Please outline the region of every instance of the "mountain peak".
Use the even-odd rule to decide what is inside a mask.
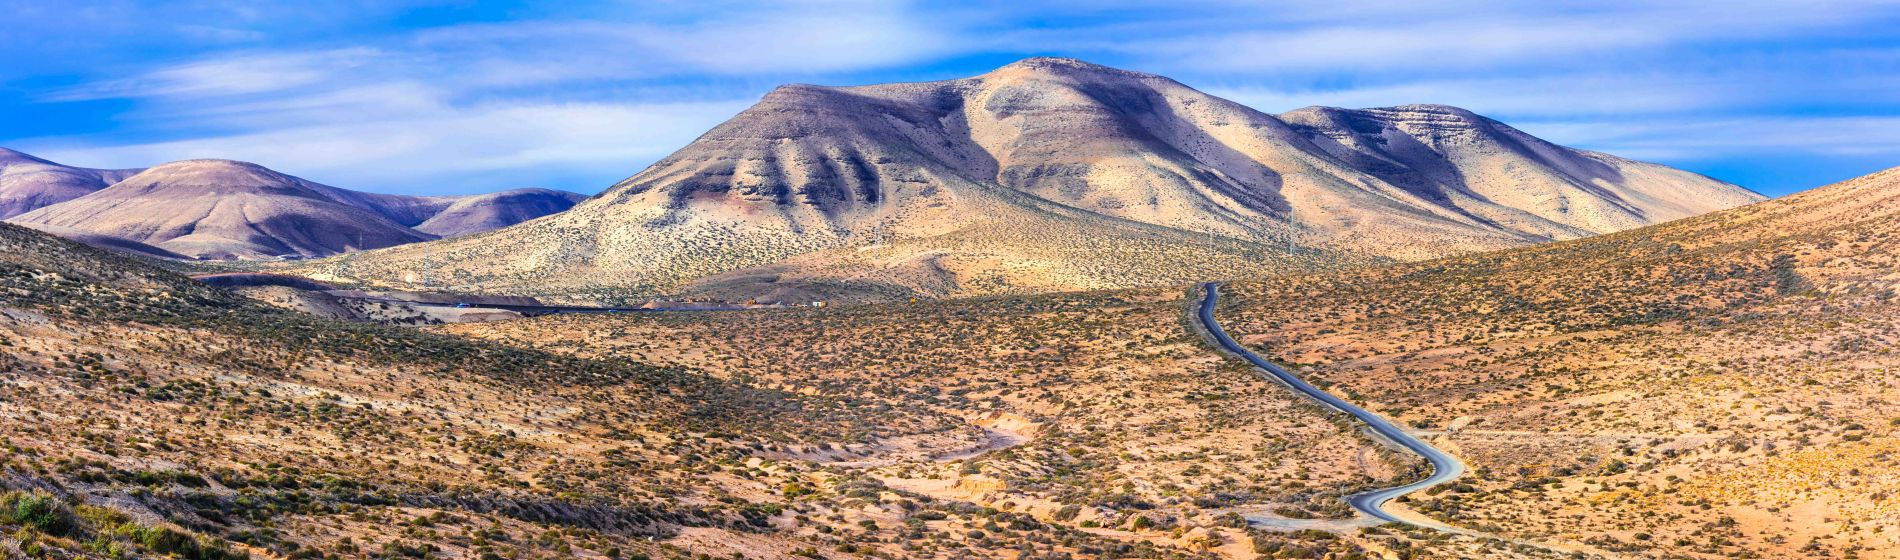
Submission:
[[[245,190],[267,189],[311,197],[322,196],[299,179],[254,163],[222,159],[191,159],[171,162],[155,166],[126,179],[125,183],[140,185],[144,189],[164,188],[168,189],[209,188],[219,191],[232,189]]]
[[[1440,104],[1402,104],[1383,107],[1357,108],[1348,108],[1318,105],[1303,107],[1285,112],[1281,116],[1307,114],[1370,114],[1374,113],[1391,114],[1407,113],[1441,115],[1469,119],[1485,118],[1470,110],[1455,106]]]
[[[0,148],[0,219],[5,219],[47,206],[70,200],[99,190],[137,172],[139,170],[106,170],[71,167],[8,148]]]
[[[998,68],[986,75],[1004,74],[1020,72],[1033,73],[1075,73],[1123,76],[1150,76],[1143,73],[1106,66],[1068,57],[1037,56],[1025,58]]]
[[[210,158],[192,159],[174,161],[162,164],[149,168],[149,170],[160,170],[190,168],[212,169],[219,168],[225,168],[269,171],[269,169],[259,164],[235,160]]]
[[[1261,264],[1207,235],[1284,248],[1289,214],[1296,215],[1301,254],[1268,265],[1288,272],[1351,258],[1419,259],[1613,231],[1751,202],[1754,197],[1729,185],[1661,166],[1605,158],[1544,143],[1455,107],[1420,105],[1368,110],[1318,109],[1280,119],[1161,77],[1065,58],[1035,56],[965,79],[839,87],[787,84],[688,145],[567,212],[499,233],[368,255],[326,273],[371,282],[400,277],[441,253],[458,254],[460,277],[534,295],[567,297],[611,287],[629,293],[834,292],[846,284],[881,293],[974,294],[990,290],[1085,289],[1150,285],[1261,270]],[[1168,247],[1118,255],[1106,252],[1120,242]]]
[[[34,162],[35,163],[52,163],[26,153],[4,147],[0,147],[0,163]]]

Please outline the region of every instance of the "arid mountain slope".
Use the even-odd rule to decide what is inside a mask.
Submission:
[[[158,255],[168,251],[199,258],[261,258],[288,255],[311,257],[396,245],[499,228],[564,210],[584,196],[542,189],[522,189],[470,196],[413,196],[360,192],[324,185],[282,174],[250,163],[221,160],[192,160],[165,164],[124,178],[124,183],[80,193],[68,201],[15,217],[11,221],[98,246]],[[50,188],[56,184],[44,177],[64,177],[74,189],[92,184],[83,182],[94,176],[119,182],[117,175],[132,173],[61,168],[21,155],[26,164],[0,168],[0,175],[14,169],[33,170],[32,184]]]
[[[799,507],[843,508],[845,485],[807,461],[738,475],[753,456],[823,448],[842,458],[876,440],[919,435],[956,448],[979,432],[939,413],[859,409],[843,403],[729,382],[677,367],[655,367],[621,358],[586,359],[407,329],[335,322],[275,309],[120,256],[10,224],[0,224],[0,436],[7,444],[0,489],[0,556],[57,558],[172,557],[215,559],[384,555],[477,558],[489,552],[516,558],[685,558],[683,534],[770,543],[773,551],[815,546],[808,540],[771,538],[766,521],[789,507],[777,488],[795,483],[825,494],[804,496]],[[949,503],[911,505],[965,525],[982,523]]]
[[[453,205],[464,197],[456,196],[415,196],[362,192],[314,183],[308,185],[325,196],[340,203],[368,210],[383,218],[400,225],[413,228]]]
[[[136,169],[120,170],[86,169],[61,165],[20,152],[0,147],[0,219],[5,219],[43,207],[73,199],[99,190],[141,171]]]
[[[369,557],[656,559],[687,560],[704,555],[788,560],[841,555],[916,558],[1254,558],[1261,549],[1315,557],[1364,551],[1344,536],[1248,531],[1230,509],[1272,507],[1314,515],[1338,510],[1334,496],[1377,478],[1401,476],[1406,465],[1262,380],[1202,352],[1174,322],[1177,296],[1069,297],[911,306],[897,315],[869,307],[774,312],[545,318],[514,340],[509,327],[436,332],[333,322],[273,309],[122,257],[7,224],[0,224],[0,435],[7,445],[0,494],[0,553],[16,557],[342,558]],[[1149,406],[1157,413],[1131,417],[1126,410]]]
[[[1471,464],[1470,487],[1420,499],[1416,507],[1460,525],[1536,540],[1576,540],[1641,557],[1732,558],[1848,557],[1900,559],[1900,404],[1895,345],[1900,339],[1900,168],[1786,197],[1670,223],[1586,239],[1409,265],[1236,284],[1227,330],[1334,386],[1333,391],[1421,428],[1448,431],[1441,441]]]
[[[315,256],[422,241],[433,238],[358,207],[345,204],[326,195],[329,189],[249,163],[220,160],[188,160],[154,167],[107,188],[70,201],[17,216],[9,221],[23,225],[70,229],[131,240],[189,256],[208,258],[263,258],[284,255]]]
[[[176,232],[201,228],[220,231],[206,235],[224,240],[203,242],[201,238],[177,242],[189,256],[220,258],[290,255],[317,256],[496,229],[565,210],[585,196],[543,189],[521,189],[478,195],[454,196],[412,196],[362,192],[333,187],[283,175],[250,163],[204,161],[160,165],[164,173],[175,174],[190,167],[190,176],[151,180],[145,187],[120,189],[85,202],[17,220],[21,223],[97,246],[158,256],[175,256],[146,244],[173,240]],[[60,165],[16,151],[0,148],[0,220],[90,195],[145,171],[85,169]],[[188,209],[212,203],[213,198],[235,193],[262,194],[261,187],[272,196],[288,195],[273,212],[297,214],[301,229],[320,232],[333,219],[337,235],[350,238],[348,243],[338,242],[342,237],[321,241],[279,230],[243,232],[232,230],[232,224],[266,219],[259,215],[232,216],[253,202],[221,202],[222,212],[195,212]],[[381,219],[408,231],[391,232],[385,225],[368,223]],[[164,225],[128,225],[128,221],[157,220]],[[353,207],[362,211],[333,212],[332,204]],[[290,239],[261,240],[277,235],[290,235]],[[267,218],[283,223],[281,215]],[[264,227],[281,229],[282,223]]]
[[[757,280],[747,289],[807,294],[828,287],[932,295],[1134,286],[1194,277],[1227,277],[1325,266],[1357,258],[1423,258],[1582,236],[1758,201],[1754,193],[1700,176],[1550,145],[1484,118],[1443,106],[1396,108],[1390,121],[1296,113],[1283,120],[1162,78],[1065,59],[1034,58],[963,80],[855,87],[783,86],[693,143],[560,216],[501,233],[369,254],[315,272],[347,280],[397,283],[435,258],[453,261],[468,284],[488,289],[585,294],[722,291],[735,285],[721,273]],[[1304,259],[1264,256],[1283,244],[1292,218],[1303,245],[1323,250]],[[1099,253],[1101,248],[1166,238],[1169,249]],[[882,242],[874,260],[856,250]],[[1116,258],[1130,271],[1099,270]]]
[[[1391,108],[1351,110],[1315,106],[1278,115],[1320,148],[1357,170],[1492,227],[1536,237],[1564,239],[1618,231],[1692,216],[1763,200],[1759,195],[1713,179],[1668,167],[1558,146],[1492,120],[1458,108],[1432,105],[1409,105]]]
[[[420,231],[445,238],[497,229],[566,210],[588,197],[575,193],[545,189],[516,189],[501,192],[455,198],[455,202],[413,227]]]

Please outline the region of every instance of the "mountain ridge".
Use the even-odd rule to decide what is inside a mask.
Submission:
[[[140,169],[97,169],[68,166],[0,146],[0,220],[83,196],[144,170]]]
[[[362,192],[330,186],[283,174],[253,163],[218,159],[182,160],[147,169],[99,170],[66,166],[13,150],[0,148],[0,209],[20,208],[24,210],[1,218],[96,246],[166,258],[228,258],[315,257],[483,231],[564,210],[585,196],[547,189],[520,189],[475,195],[419,196]],[[294,206],[273,215],[276,220],[295,219],[306,223],[285,227],[244,225],[252,219],[240,210],[217,224],[199,223],[226,202],[216,198],[256,194]],[[221,167],[222,174],[198,168],[190,185],[146,176],[141,184],[118,188],[118,184],[156,168],[168,174],[186,167]],[[200,226],[226,231],[210,240],[188,239]],[[179,205],[184,198],[205,198],[188,212]],[[234,209],[266,210],[234,202]]]
[[[72,229],[124,239],[199,258],[268,258],[286,255],[315,256],[433,239],[364,209],[334,199],[327,188],[250,163],[209,159],[179,161],[156,166],[94,193],[14,217],[11,222],[22,225]]]
[[[1466,124],[1433,132],[1394,119],[1362,132],[1338,130],[1321,115],[1294,114],[1294,123],[1190,88],[1169,78],[1060,58],[1031,58],[965,79],[839,87],[787,84],[680,149],[557,217],[495,235],[367,254],[313,272],[350,282],[395,283],[447,258],[472,290],[538,290],[534,295],[704,293],[703,279],[738,276],[771,281],[752,289],[791,296],[800,290],[779,280],[845,286],[899,263],[936,262],[914,276],[869,282],[863,289],[926,297],[1051,290],[1129,287],[1149,282],[1306,270],[1369,259],[1414,260],[1602,233],[1759,200],[1760,195],[1706,177],[1621,158],[1591,158],[1460,109],[1422,111]],[[1105,272],[1106,256],[1071,250],[1091,237],[1112,238],[1132,227],[1179,241],[1171,249],[1126,255],[1142,273]],[[1364,147],[1377,140],[1412,138],[1408,151],[1385,153]],[[1288,245],[1288,236],[1312,258],[1263,256]],[[1054,216],[1070,216],[1081,229],[1045,225]],[[1384,165],[1376,174],[1355,168],[1354,163]],[[865,253],[905,252],[867,261]]]

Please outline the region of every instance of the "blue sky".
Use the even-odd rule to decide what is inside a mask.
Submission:
[[[848,1],[776,2],[269,2],[0,2],[0,144],[76,166],[135,167],[200,156],[242,159],[332,185],[375,191],[438,195],[540,185],[592,194],[689,142],[780,83],[857,84],[971,76],[1029,55],[1060,55],[1164,75],[1271,113],[1316,104],[1357,107],[1440,102],[1469,108],[1559,143],[1675,165],[1777,195],[1900,165],[1900,2],[1498,2],[1453,0],[1434,3],[1326,1],[1162,3],[1114,1],[913,3]]]

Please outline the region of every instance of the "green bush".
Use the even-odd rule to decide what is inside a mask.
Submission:
[[[57,536],[64,536],[76,527],[75,516],[68,505],[61,499],[42,491],[35,490],[30,492],[8,492],[0,497],[0,521],[27,526],[44,533]]]
[[[140,527],[133,531],[132,539],[146,549],[163,554],[183,552],[190,548],[194,548],[195,542],[187,535],[167,528],[157,527]]]
[[[248,554],[230,550],[220,543],[201,538],[195,538],[189,534],[163,527],[151,527],[128,523],[118,527],[116,532],[134,542],[144,549],[163,555],[191,560],[240,560],[248,558]]]

